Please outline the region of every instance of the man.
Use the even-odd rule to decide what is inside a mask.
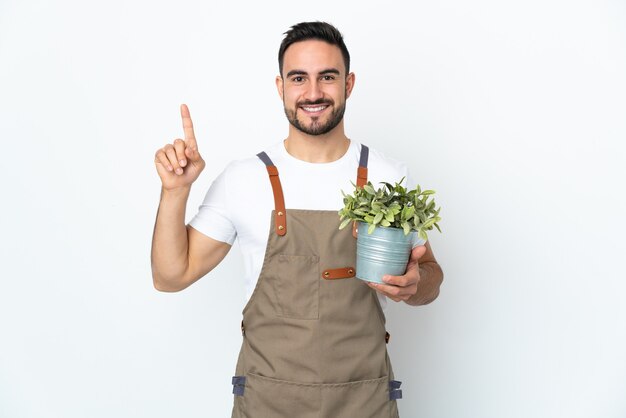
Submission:
[[[346,137],[343,118],[347,99],[355,85],[355,75],[350,72],[350,57],[340,32],[324,22],[306,22],[295,25],[286,33],[279,50],[279,73],[275,82],[290,126],[287,138],[254,157],[232,162],[213,182],[195,218],[185,227],[184,218],[189,189],[204,167],[187,105],[180,106],[185,137],[156,151],[155,164],[163,186],[153,239],[152,262],[154,285],[160,291],[180,291],[211,271],[226,255],[237,237],[245,260],[247,304],[244,308],[242,326],[243,342],[233,382],[234,404],[232,417],[342,417],[359,418],[398,417],[396,399],[401,398],[400,383],[394,376],[385,346],[389,336],[384,329],[386,297],[412,305],[425,305],[437,297],[443,275],[429,244],[413,248],[405,275],[384,277],[385,284],[374,284],[354,279],[355,240],[349,228],[339,230],[338,209],[342,207],[341,190],[349,190],[358,173],[360,181],[396,181],[409,173],[405,165]]]

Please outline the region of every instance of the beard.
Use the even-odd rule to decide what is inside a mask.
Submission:
[[[284,103],[285,114],[290,124],[303,133],[314,136],[323,135],[329,132],[339,124],[343,118],[345,111],[345,101],[339,106],[334,109],[327,120],[323,124],[319,119],[319,117],[313,117],[310,125],[306,125],[297,117],[297,111],[301,106],[322,105],[334,105],[333,100],[317,100],[312,102],[301,102],[296,104],[295,110],[288,109]]]

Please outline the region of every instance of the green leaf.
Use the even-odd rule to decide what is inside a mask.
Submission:
[[[434,219],[430,219],[423,223],[422,228],[425,229],[432,228],[433,224],[437,221]]]
[[[381,225],[387,227],[388,227],[392,224],[390,222],[385,219],[384,218],[381,222]]]
[[[375,224],[371,224],[368,228],[368,234],[371,234],[374,230],[376,227],[376,225]]]
[[[406,219],[409,219],[414,216],[415,212],[415,207],[413,206],[411,206],[407,208],[407,214]]]
[[[365,184],[363,188],[367,193],[371,195],[375,195],[376,193],[376,192],[373,187],[369,184]]]
[[[347,218],[340,224],[339,228],[340,230],[345,228],[348,224],[350,224],[352,220],[349,218]]]
[[[394,220],[394,215],[393,211],[389,210],[385,216],[385,220],[389,222],[393,222]]]
[[[406,235],[411,231],[411,227],[409,223],[407,222],[403,222],[402,225],[403,231],[404,229],[404,234]]]
[[[373,224],[379,224],[383,217],[383,213],[382,212],[378,212],[380,213],[377,213],[373,220]]]
[[[406,220],[410,217],[408,217],[408,213],[409,207],[404,207],[401,212],[401,220]]]

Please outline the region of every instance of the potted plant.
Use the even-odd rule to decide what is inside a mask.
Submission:
[[[428,238],[427,232],[435,228],[441,232],[438,222],[442,219],[439,215],[441,208],[435,208],[434,190],[422,190],[420,185],[410,190],[401,185],[405,177],[393,185],[386,182],[380,182],[383,186],[376,190],[370,181],[362,187],[356,186],[352,195],[348,195],[342,191],[344,206],[339,212],[341,222],[338,229],[343,229],[352,222],[357,222],[357,256],[356,277],[368,281],[382,283],[383,274],[400,275],[405,273],[411,250],[415,245],[420,245],[426,242]]]

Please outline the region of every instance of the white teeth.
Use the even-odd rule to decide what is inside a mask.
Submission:
[[[320,111],[326,108],[326,106],[320,106],[316,107],[303,107],[303,109],[309,112],[315,112]]]

